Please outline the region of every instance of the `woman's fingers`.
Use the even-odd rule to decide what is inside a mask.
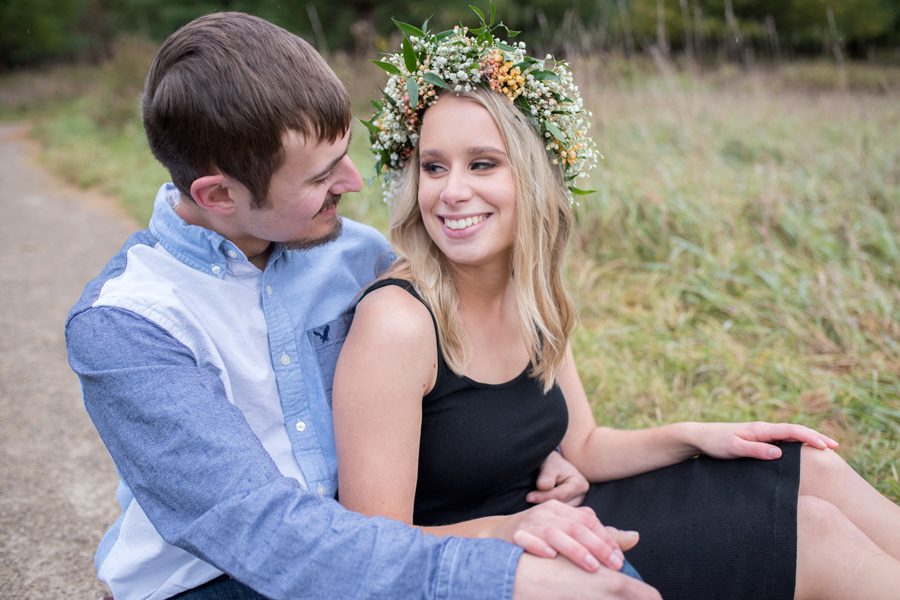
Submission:
[[[758,426],[764,431],[759,434],[773,440],[790,440],[802,442],[820,449],[824,449],[837,446],[837,442],[810,428],[802,425],[786,423],[770,424],[766,423]]]
[[[553,558],[557,556],[557,551],[540,537],[525,530],[519,529],[514,532],[512,541],[527,552],[536,556],[548,558]]]
[[[514,542],[533,554],[548,557],[552,555],[551,551],[563,555],[575,564],[588,571],[595,571],[601,564],[618,571],[624,563],[624,556],[617,542],[616,530],[603,527],[593,511],[586,507],[575,509],[559,502],[551,502],[529,510],[519,523],[512,537]]]
[[[605,526],[605,529],[610,538],[615,541],[623,552],[631,550],[636,546],[640,539],[639,532],[631,530],[620,530],[614,527],[609,526]]]
[[[615,570],[620,569],[623,563],[623,555],[619,549],[598,538],[585,528],[581,527],[568,532],[554,527],[545,527],[536,533],[555,550],[575,564],[588,571],[594,571],[602,564]]]

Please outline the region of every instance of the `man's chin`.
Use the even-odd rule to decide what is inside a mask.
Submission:
[[[342,220],[340,216],[337,216],[333,227],[330,232],[319,238],[311,239],[295,240],[281,243],[287,250],[308,250],[334,241],[339,238],[342,232]]]

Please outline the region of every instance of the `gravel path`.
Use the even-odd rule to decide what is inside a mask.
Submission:
[[[95,579],[92,556],[100,535],[117,516],[115,470],[83,407],[78,382],[66,363],[63,327],[65,316],[88,280],[95,276],[137,224],[125,216],[110,200],[72,188],[44,172],[36,163],[36,149],[23,126],[0,125],[0,239],[4,252],[0,253],[0,482],[0,599],[97,599],[105,590]]]

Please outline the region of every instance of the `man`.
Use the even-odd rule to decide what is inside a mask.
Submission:
[[[349,101],[345,90],[322,58],[303,40],[263,20],[236,12],[198,18],[172,35],[160,49],[148,75],[143,100],[143,119],[151,150],[173,176],[157,197],[149,229],[134,234],[74,306],[66,325],[70,363],[81,379],[86,406],[123,479],[117,494],[123,513],[101,542],[96,558],[98,573],[117,598],[331,598],[362,597],[509,598],[549,598],[589,592],[596,598],[609,590],[624,590],[619,597],[655,597],[649,587],[604,568],[591,575],[565,561],[522,557],[520,549],[497,540],[438,539],[388,519],[372,519],[343,510],[336,502],[336,462],[329,407],[333,368],[349,323],[343,313],[355,294],[391,260],[386,241],[372,229],[340,218],[336,209],[343,193],[360,190],[360,176],[349,157]]]

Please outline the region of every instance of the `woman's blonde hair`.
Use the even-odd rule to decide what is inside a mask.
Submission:
[[[540,379],[545,392],[551,388],[564,357],[567,343],[576,319],[574,306],[563,284],[562,272],[565,249],[573,227],[574,218],[560,168],[551,164],[543,143],[526,116],[504,96],[494,91],[478,88],[470,92],[456,94],[478,104],[486,109],[500,130],[512,171],[516,196],[516,230],[511,258],[511,270],[519,314],[520,325],[532,366],[530,375]],[[401,174],[396,196],[392,199],[391,242],[399,258],[383,276],[403,278],[411,281],[433,311],[438,325],[439,345],[448,364],[454,372],[461,374],[470,354],[470,345],[457,312],[458,296],[447,260],[431,239],[423,223],[418,204],[419,162],[417,148]]]

